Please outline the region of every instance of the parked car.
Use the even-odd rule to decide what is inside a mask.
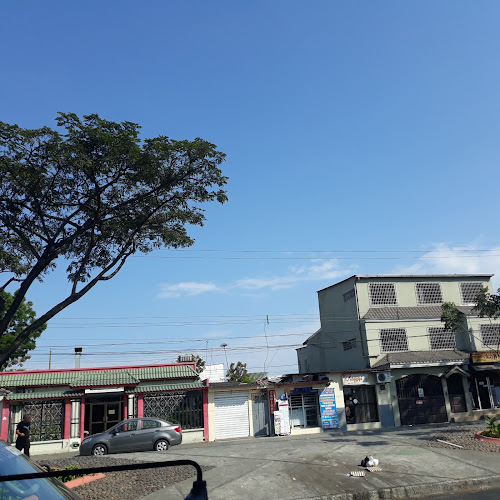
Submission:
[[[127,419],[104,432],[86,437],[81,443],[80,450],[80,455],[104,455],[110,453],[116,453],[138,451],[147,451],[151,450],[160,451],[164,451],[168,450],[170,446],[179,445],[182,441],[182,431],[179,426],[160,419],[152,418]]]
[[[19,500],[81,500],[81,498],[68,488],[61,482],[54,478],[37,478],[33,479],[0,482],[0,499]],[[0,441],[0,476],[44,472],[27,457],[15,448],[4,441]]]

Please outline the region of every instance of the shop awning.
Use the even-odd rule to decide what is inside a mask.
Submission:
[[[485,364],[483,365],[471,365],[472,368],[476,371],[491,371],[500,370],[500,364]]]
[[[126,392],[130,394],[137,393],[166,392],[164,391],[180,391],[197,389],[201,389],[204,387],[202,382],[198,380],[199,381],[193,381],[185,382],[187,381],[170,382],[160,383],[162,382],[153,383],[149,383],[141,384]]]
[[[34,392],[12,393],[6,395],[6,399],[9,401],[16,401],[42,399],[48,399],[71,398],[80,397],[84,395],[84,391],[68,391],[64,389],[59,390],[54,390],[39,392]]]

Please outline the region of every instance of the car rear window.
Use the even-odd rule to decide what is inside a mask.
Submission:
[[[142,423],[142,428],[145,429],[149,429],[161,427],[161,423],[159,421],[153,420],[143,420]]]

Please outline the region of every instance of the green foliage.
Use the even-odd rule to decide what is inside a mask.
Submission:
[[[204,371],[206,363],[204,359],[200,356],[199,355],[191,354],[191,361],[196,362],[196,370],[198,374],[200,374]],[[177,364],[184,361],[180,361],[184,358],[180,355],[179,355],[176,360]]]
[[[488,292],[488,288],[483,288],[476,298],[476,302],[473,311],[478,313],[479,317],[487,317],[491,319],[496,319],[500,317],[500,295],[491,294]],[[497,292],[500,293],[500,288]]]
[[[23,299],[20,304],[5,334],[0,337],[0,352],[6,350],[12,344],[19,334],[36,320],[36,312],[32,309],[33,303]],[[46,324],[42,324],[41,326],[31,332],[28,337],[9,357],[4,364],[0,366],[0,371],[15,365],[21,366],[29,357],[28,352],[36,348],[36,340],[46,328]],[[0,290],[0,318],[2,318],[11,305],[15,296],[5,291]]]
[[[236,363],[231,363],[226,375],[228,380],[229,381],[247,383],[253,382],[252,378],[248,374],[247,368],[247,364],[240,361]]]
[[[465,314],[458,309],[456,305],[452,302],[446,302],[442,304],[442,309],[441,320],[444,324],[446,329],[453,331],[456,331],[460,329],[467,329],[467,319]]]
[[[482,432],[481,434],[488,437],[499,438],[500,438],[500,423],[498,424],[496,423],[497,419],[497,417],[486,417],[487,426],[487,430]]]
[[[59,113],[57,119],[58,131],[46,127],[31,130],[0,122],[0,273],[6,273],[9,279],[2,289],[15,278],[21,283],[15,299],[0,320],[0,337],[5,336],[10,323],[26,294],[35,280],[41,280],[63,259],[70,288],[68,295],[20,333],[8,350],[0,353],[0,366],[27,339],[30,333],[84,295],[98,283],[112,278],[122,267],[129,256],[137,252],[146,253],[159,248],[179,248],[191,246],[195,242],[187,233],[187,225],[203,226],[205,219],[203,204],[214,201],[224,203],[227,199],[224,187],[227,182],[219,167],[226,155],[217,150],[215,145],[199,138],[192,140],[174,140],[164,135],[142,140],[139,136],[140,126],[130,122],[118,123],[102,119],[96,114],[80,117],[71,113]]]

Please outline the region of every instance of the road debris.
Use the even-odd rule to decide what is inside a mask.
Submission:
[[[461,449],[465,448],[463,446],[452,443],[451,442],[439,439],[436,439],[436,441],[442,443],[456,447]]]

